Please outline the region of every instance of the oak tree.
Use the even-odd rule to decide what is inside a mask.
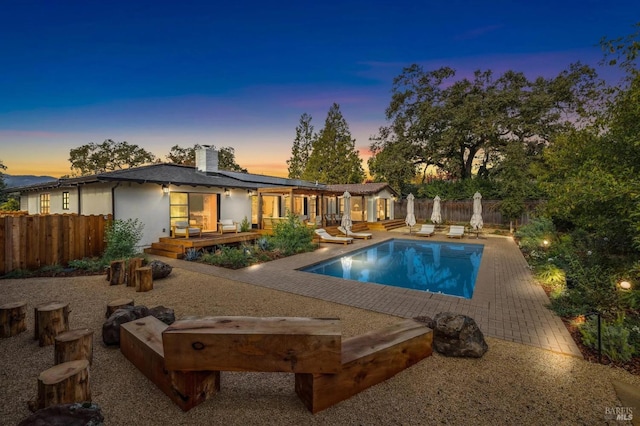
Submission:
[[[126,141],[120,142],[116,142],[110,139],[106,139],[102,144],[90,143],[70,150],[70,155],[69,160],[71,164],[71,170],[77,175],[87,175],[94,174],[139,166],[153,162],[156,158],[153,154],[134,144],[130,144]]]

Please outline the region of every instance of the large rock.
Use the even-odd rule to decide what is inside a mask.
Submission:
[[[58,426],[62,425],[69,426],[82,426],[89,425],[98,426],[103,424],[104,420],[100,407],[96,404],[88,403],[79,403],[55,405],[37,411],[19,423],[19,426]]]
[[[150,315],[149,309],[146,306],[140,305],[138,306],[126,306],[116,310],[103,324],[102,331],[103,342],[107,345],[119,345],[120,341],[120,325]]]
[[[174,310],[160,305],[160,306],[153,307],[149,309],[150,314],[164,323],[170,325],[174,323],[176,319]]]
[[[441,312],[432,319],[428,317],[416,317],[414,319],[425,324],[434,331],[433,345],[436,351],[446,356],[459,357],[468,357],[481,358],[488,349],[488,346],[481,331],[478,327],[474,319],[465,315],[457,314],[449,312]]]
[[[151,267],[152,271],[152,276],[153,280],[161,279],[167,277],[172,271],[172,266],[168,265],[168,264],[158,260],[152,260],[147,266]]]

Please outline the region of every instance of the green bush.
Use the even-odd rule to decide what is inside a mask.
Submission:
[[[201,254],[200,250],[192,247],[187,249],[184,256],[184,260],[189,261],[196,261],[200,258]]]
[[[102,259],[98,258],[85,258],[81,259],[77,259],[69,261],[69,267],[76,269],[83,270],[90,272],[96,272],[103,271],[109,264]]]
[[[634,348],[630,343],[630,331],[624,326],[624,316],[618,316],[618,318],[612,321],[607,321],[601,318],[601,332],[602,354],[614,361],[626,362],[632,358],[634,353]],[[593,314],[580,328],[583,345],[598,350],[598,332],[597,317]]]
[[[554,239],[556,231],[553,223],[550,219],[543,217],[539,217],[533,219],[530,223],[519,228],[515,234],[515,236],[522,251],[526,254],[537,251],[544,250],[544,239],[551,243]]]
[[[242,221],[240,225],[240,231],[243,232],[249,232],[251,229],[251,225],[246,216],[245,216]]]
[[[201,256],[201,260],[202,262],[217,266],[235,269],[245,267],[253,263],[253,258],[250,251],[243,247],[238,248],[234,247],[222,246],[219,250],[213,253],[207,253]]]
[[[106,249],[103,255],[103,259],[108,262],[120,259],[125,259],[136,256],[136,247],[142,237],[144,225],[137,219],[128,219],[126,220],[115,220],[107,226],[106,233]]]
[[[313,242],[314,230],[306,226],[299,220],[298,216],[289,212],[285,221],[281,221],[275,225],[271,241],[275,249],[279,250],[286,256],[304,252],[312,251],[316,248]]]
[[[548,262],[540,265],[536,268],[535,275],[537,280],[543,285],[551,290],[552,294],[558,294],[562,292],[566,289],[566,284],[565,271],[552,263]]]

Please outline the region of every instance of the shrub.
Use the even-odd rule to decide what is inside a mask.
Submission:
[[[248,220],[246,216],[245,216],[242,221],[240,225],[240,232],[249,232],[251,229],[251,225]]]
[[[275,225],[272,240],[271,240],[275,249],[279,250],[286,256],[314,250],[313,238],[314,230],[306,226],[299,220],[298,216],[289,212],[285,221],[280,222]]]
[[[614,321],[607,321],[601,318],[601,332],[602,354],[606,356],[613,361],[620,361],[625,362],[630,360],[634,353],[634,349],[630,342],[630,331],[624,326],[624,316],[620,315]],[[598,350],[598,330],[597,317],[591,316],[580,328],[583,345]]]
[[[196,261],[200,258],[201,254],[201,252],[197,249],[192,247],[187,249],[185,253],[184,260],[189,261]]]
[[[138,219],[128,219],[126,220],[115,220],[106,228],[106,249],[103,255],[104,260],[108,262],[113,260],[130,258],[136,256],[136,247],[142,237],[142,233],[144,226]]]
[[[555,227],[551,219],[543,217],[539,217],[534,219],[528,224],[520,227],[515,234],[516,238],[519,240],[519,245],[523,252],[530,253],[533,251],[543,249],[543,240],[551,241],[555,234]]]
[[[85,258],[81,259],[77,259],[69,261],[69,267],[76,269],[83,270],[91,272],[97,272],[102,271],[109,265],[103,259],[95,258]]]
[[[558,294],[565,290],[566,284],[565,272],[563,270],[552,263],[547,262],[542,264],[536,268],[536,278],[542,285],[550,289],[553,294]]]
[[[216,252],[204,254],[201,258],[201,261],[209,264],[233,269],[237,269],[248,266],[252,263],[252,257],[249,252],[242,247],[238,248],[223,246]]]
[[[263,236],[256,241],[256,246],[262,251],[267,251],[272,249],[273,245],[270,240],[269,238]]]

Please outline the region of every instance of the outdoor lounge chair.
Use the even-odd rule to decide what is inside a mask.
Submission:
[[[424,224],[420,227],[422,228],[416,232],[415,235],[428,237],[434,235],[435,231],[435,225],[433,224]]]
[[[228,232],[232,232],[237,233],[238,231],[238,224],[231,219],[223,219],[218,222],[218,231],[221,235]]]
[[[319,238],[320,242],[337,243],[345,244],[345,245],[353,242],[353,238],[349,237],[333,236],[328,233],[323,227],[319,229],[315,229],[314,231]]]
[[[464,236],[465,228],[464,226],[456,225],[451,225],[450,228],[449,232],[446,237],[453,238],[461,238]]]
[[[197,225],[190,225],[188,221],[176,221],[172,227],[172,233],[173,237],[184,237],[188,239],[191,236],[197,236],[202,237],[202,228]]]
[[[349,231],[340,225],[337,229],[343,234],[348,237],[366,239],[372,238],[372,234],[367,232],[353,232]]]

